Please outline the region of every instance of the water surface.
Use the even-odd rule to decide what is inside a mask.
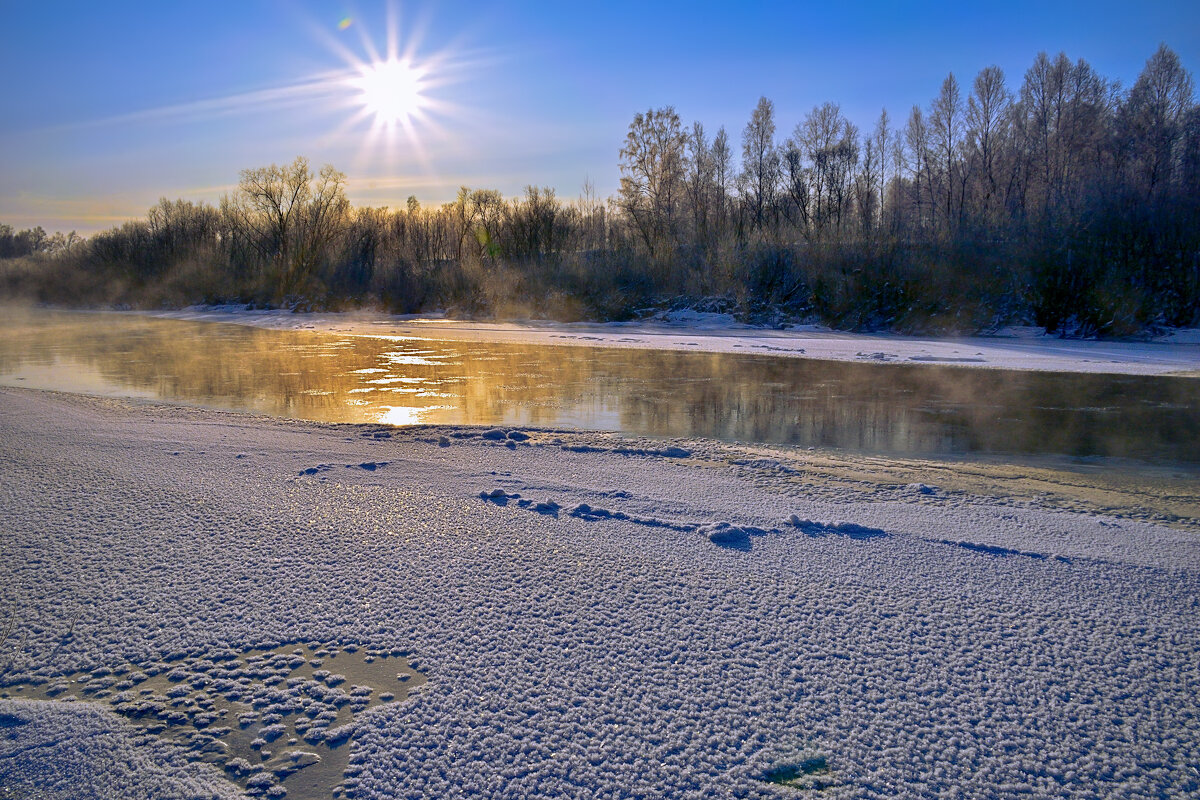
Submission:
[[[1200,379],[1007,371],[930,365],[849,363],[754,355],[520,344],[487,344],[412,337],[373,338],[122,315],[40,312],[4,314],[0,322],[0,384],[118,396],[130,396],[326,422],[469,424],[560,427],[823,447],[886,455],[1040,455],[1131,458],[1154,463],[1200,464]]]

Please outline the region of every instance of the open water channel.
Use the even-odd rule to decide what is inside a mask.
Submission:
[[[466,424],[579,428],[668,437],[699,437],[828,448],[890,456],[1048,456],[1122,458],[1157,464],[1200,465],[1200,379],[1011,371],[914,364],[867,364],[736,354],[449,341],[430,337],[370,337],[262,329],[230,324],[169,320],[119,314],[5,311],[0,317],[0,385],[141,398],[326,422]]]

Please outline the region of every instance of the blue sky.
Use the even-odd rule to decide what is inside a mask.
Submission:
[[[141,215],[161,196],[214,202],[236,184],[239,170],[307,156],[315,166],[329,162],[347,174],[353,203],[398,206],[412,193],[424,203],[444,202],[463,184],[516,194],[527,184],[552,186],[565,198],[575,198],[588,177],[603,198],[617,189],[619,148],[634,113],[673,104],[685,122],[702,121],[711,134],[724,124],[735,144],[760,94],[775,101],[780,139],[816,104],[834,100],[862,128],[869,128],[884,105],[898,124],[913,104],[927,105],[949,71],[966,87],[980,68],[1002,66],[1014,91],[1039,50],[1087,59],[1102,75],[1130,85],[1161,41],[1175,50],[1194,75],[1200,62],[1200,3],[1014,2],[1002,4],[760,3],[744,9],[731,3],[403,2],[387,2],[197,2],[3,3],[5,26],[0,42],[4,113],[0,117],[0,223],[89,232]],[[396,30],[400,51],[427,72],[423,95],[428,103],[407,132],[371,136],[372,120],[344,78],[375,52],[386,56],[388,31]]]

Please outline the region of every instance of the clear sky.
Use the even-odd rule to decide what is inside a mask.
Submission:
[[[446,202],[460,184],[518,194],[527,183],[554,187],[563,198],[574,198],[589,177],[601,198],[616,191],[619,148],[634,113],[673,104],[686,124],[699,119],[712,135],[723,124],[740,155],[740,133],[761,94],[774,100],[781,139],[819,102],[837,101],[851,120],[868,130],[883,106],[901,123],[914,103],[927,106],[950,71],[966,89],[980,68],[1002,66],[1014,91],[1039,50],[1087,59],[1103,76],[1130,85],[1160,42],[1174,49],[1194,76],[1200,63],[1200,2],[1019,1],[1000,3],[858,3],[554,2],[427,0],[423,2],[318,2],[314,0],[243,0],[239,2],[1,2],[0,223],[92,232],[141,215],[162,196],[214,202],[237,183],[239,170],[307,156],[315,167],[329,162],[348,175],[348,192],[355,205],[400,205],[411,193],[424,203]],[[395,54],[420,76],[418,107],[385,129],[354,80],[363,65],[388,58],[388,30],[395,32]]]

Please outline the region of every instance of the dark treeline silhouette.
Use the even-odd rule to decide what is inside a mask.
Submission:
[[[401,208],[352,208],[344,195],[344,176],[328,165],[315,174],[304,161],[243,171],[238,188],[216,206],[164,199],[142,219],[84,240],[0,226],[0,286],[10,294],[51,302],[166,304],[232,302],[337,308],[372,304],[403,313],[445,308],[472,315],[545,315],[565,319],[621,317],[647,305],[689,301],[762,321],[814,317],[840,328],[884,328],[917,331],[966,331],[1025,321],[1068,333],[1128,334],[1155,324],[1200,324],[1200,109],[1194,103],[1193,81],[1174,53],[1163,45],[1127,92],[1083,62],[1040,54],[1014,92],[999,67],[983,69],[966,88],[951,74],[927,108],[914,107],[902,123],[883,111],[871,131],[857,129],[833,102],[815,107],[789,131],[779,130],[772,101],[761,97],[737,143],[723,128],[710,137],[701,122],[685,125],[671,106],[635,115],[620,154],[619,194],[602,202],[587,183],[580,198],[564,203],[551,188],[528,187],[520,198],[463,187],[454,202],[425,208],[412,197]]]

